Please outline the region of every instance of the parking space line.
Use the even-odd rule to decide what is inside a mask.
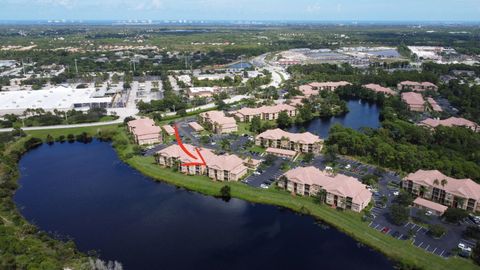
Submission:
[[[376,229],[377,229],[378,226],[380,226],[380,224],[378,224],[373,228]]]
[[[445,250],[443,250],[440,254],[440,256],[442,256]]]
[[[403,234],[399,234],[401,235],[396,239],[401,239],[403,236]]]
[[[406,222],[408,223],[404,225],[404,227],[408,226],[410,223],[411,222]]]
[[[413,239],[413,243],[411,244],[415,245],[415,241],[417,240]]]
[[[428,247],[429,249],[430,245],[426,245],[428,246],[424,249],[428,252]]]
[[[438,249],[436,248],[432,251],[432,253],[436,253],[434,252]]]
[[[373,222],[374,221],[370,222],[369,227],[370,227]]]
[[[417,233],[424,228],[422,227],[420,227],[417,231]]]
[[[421,247],[423,243],[422,241],[417,247]]]

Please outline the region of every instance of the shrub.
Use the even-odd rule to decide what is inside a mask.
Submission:
[[[429,226],[429,234],[433,236],[438,238],[442,236],[446,233],[446,229],[443,226],[436,224]]]
[[[230,186],[224,185],[220,190],[220,195],[223,200],[228,201],[231,199],[231,190]]]
[[[468,212],[465,210],[457,208],[453,208],[451,207],[447,209],[443,216],[447,222],[453,223],[457,223],[462,220],[468,217]]]

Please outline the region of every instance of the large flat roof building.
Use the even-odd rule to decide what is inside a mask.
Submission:
[[[70,87],[58,86],[51,89],[45,90],[19,91],[4,91],[0,92],[0,115],[11,114],[21,114],[27,109],[36,109],[41,108],[47,111],[59,110],[64,111],[74,109],[79,110],[83,110],[91,108],[106,108],[110,106],[113,100],[113,97],[96,97],[96,91],[94,88],[76,89]]]

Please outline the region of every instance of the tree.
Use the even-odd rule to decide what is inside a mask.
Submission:
[[[457,208],[449,207],[445,212],[443,215],[443,216],[447,222],[453,223],[457,223],[462,220],[468,217],[468,212],[465,210]]]
[[[230,186],[226,185],[224,185],[220,190],[220,195],[223,200],[228,201],[231,199],[231,190]]]
[[[305,153],[304,156],[303,160],[307,163],[310,163],[314,158],[314,154],[310,152],[309,153]]]
[[[278,127],[283,128],[289,127],[291,124],[291,120],[287,113],[288,112],[283,111],[279,113],[278,116],[277,120],[276,120]]]
[[[476,245],[475,246],[472,250],[471,259],[472,257],[472,259],[475,263],[480,265],[480,241],[477,241]]]
[[[322,189],[314,196],[314,201],[319,204],[324,204],[325,202],[327,193],[326,190]]]
[[[261,128],[261,120],[259,116],[254,116],[251,121],[250,126],[250,131],[254,133],[256,133],[260,132]]]
[[[408,220],[409,216],[409,213],[408,208],[398,204],[392,204],[390,208],[390,212],[389,213],[392,223],[394,223],[396,225],[401,225],[405,224]]]
[[[401,191],[399,195],[395,198],[395,203],[406,207],[411,205],[412,204],[414,199],[410,193],[403,191]]]
[[[429,234],[436,238],[440,238],[442,236],[446,233],[446,231],[445,227],[442,226],[437,224],[434,224],[429,226]]]

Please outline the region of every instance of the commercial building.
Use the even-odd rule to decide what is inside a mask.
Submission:
[[[219,87],[191,87],[187,89],[187,94],[189,98],[200,97],[211,97],[215,94],[221,92],[223,88]]]
[[[157,152],[156,157],[157,163],[165,167],[177,168],[183,173],[190,175],[205,175],[214,180],[221,181],[238,181],[248,172],[248,168],[244,165],[245,161],[235,155],[216,155],[210,150],[201,148],[199,150],[204,160],[206,165],[182,166],[182,164],[194,162],[199,162],[199,160],[195,160],[183,151],[179,145],[175,144]],[[196,153],[195,147],[188,144],[184,144],[185,148],[191,153]]]
[[[326,204],[343,209],[349,209],[356,212],[360,212],[370,203],[372,196],[371,192],[367,189],[365,185],[361,183],[355,178],[340,174],[332,174],[318,169],[312,166],[308,167],[298,167],[287,172],[280,177],[278,182],[278,186],[298,195],[307,196],[321,195],[318,193],[323,193],[322,199]]]
[[[144,118],[140,119],[134,120],[128,122],[127,125],[129,131],[133,136],[136,143],[140,145],[152,144],[161,143],[162,141],[161,131],[160,127],[156,126],[155,122],[149,118]]]
[[[377,84],[371,84],[373,83],[369,84],[363,85],[364,88],[368,89],[377,93],[382,93],[388,95],[395,95],[398,93],[391,89]]]
[[[475,132],[479,132],[480,128],[478,124],[469,120],[463,118],[453,117],[449,117],[451,118],[440,120],[441,119],[436,119],[428,118],[420,122],[419,125],[425,126],[431,128],[435,128],[439,126],[453,127],[455,126],[468,128]]]
[[[290,150],[295,152],[310,153],[319,154],[323,146],[323,140],[317,136],[309,132],[299,133],[293,133],[287,132],[278,128],[276,129],[268,130],[256,136],[255,141],[256,145],[261,146],[267,148],[274,148]]]
[[[278,115],[282,112],[286,112],[289,117],[294,117],[297,115],[298,111],[296,107],[286,104],[277,104],[279,105],[268,106],[264,106],[257,108],[243,108],[237,111],[230,113],[237,118],[241,122],[250,122],[254,116],[260,117],[261,120],[274,120],[278,119]]]
[[[107,108],[112,106],[113,97],[97,97],[95,88],[75,89],[70,87],[58,86],[53,88],[45,90],[19,91],[4,91],[0,92],[0,115],[11,114],[21,115],[26,109],[43,109],[46,111],[51,111],[55,110],[64,111],[75,109],[76,110],[87,110],[91,108]]]
[[[404,81],[397,84],[397,89],[401,91],[402,90],[411,90],[417,92],[422,92],[430,90],[434,91],[438,91],[438,87],[434,84],[430,82],[418,82],[408,81]]]
[[[224,112],[220,111],[207,111],[209,112],[200,113],[198,118],[200,123],[204,125],[208,129],[215,133],[219,134],[236,132],[238,131],[238,127],[234,118],[225,116]]]
[[[413,92],[405,92],[401,94],[401,98],[408,106],[411,111],[424,112],[426,109],[425,102],[421,94]]]
[[[418,170],[417,172],[408,174],[402,181],[402,188],[406,191],[425,199],[450,207],[454,207],[476,212],[480,210],[480,185],[469,179],[456,179],[445,175],[437,170]]]

